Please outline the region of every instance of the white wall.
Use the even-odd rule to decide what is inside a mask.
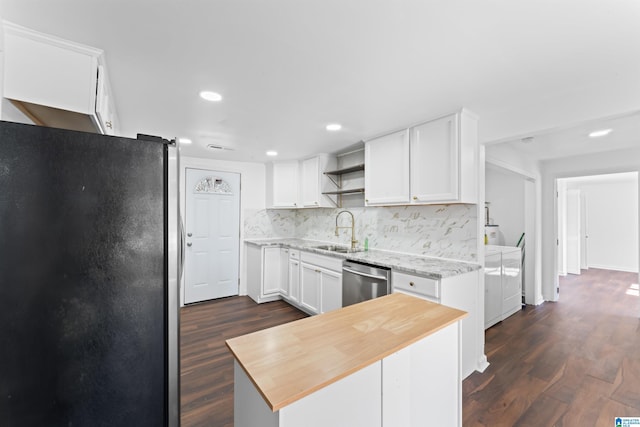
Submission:
[[[485,201],[490,203],[489,208],[491,224],[495,224],[499,225],[501,236],[501,240],[500,245],[511,246],[516,246],[518,241],[525,230],[525,216],[524,207],[525,203],[524,194],[524,186],[525,180],[523,176],[500,168],[487,166],[485,175],[485,186],[486,190]]]
[[[549,160],[541,162],[542,183],[542,292],[545,300],[555,301],[558,297],[556,290],[558,286],[558,278],[556,274],[557,255],[556,246],[556,234],[557,220],[555,212],[556,200],[556,179],[563,178],[623,172],[640,172],[640,148],[634,148],[580,156],[570,158]]]
[[[567,182],[567,188],[580,190],[586,201],[586,225],[588,233],[587,247],[588,267],[634,272],[638,272],[638,178],[636,173],[618,175],[612,180]]]
[[[264,163],[242,162],[184,157],[182,157],[180,179],[181,184],[180,199],[180,206],[184,218],[185,202],[185,195],[184,186],[186,173],[185,168],[194,168],[239,173],[241,177],[241,193],[240,208],[241,212],[240,225],[240,287],[239,291],[240,295],[245,295],[247,287],[247,269],[255,267],[246,265],[246,257],[244,245],[242,242],[244,238],[244,225],[245,219],[249,212],[255,212],[256,210],[265,208],[265,198],[266,190],[265,183],[266,171]],[[182,282],[181,287],[181,305],[184,305],[184,285]],[[261,266],[256,266],[255,268],[261,268]]]

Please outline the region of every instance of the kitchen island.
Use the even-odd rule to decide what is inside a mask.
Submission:
[[[227,345],[235,357],[234,426],[239,427],[259,426],[300,427],[329,426],[388,426],[461,425],[460,320],[466,316],[465,312],[403,294],[393,294],[323,314],[228,340]]]

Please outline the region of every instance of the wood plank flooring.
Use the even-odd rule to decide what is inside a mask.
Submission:
[[[508,427],[515,426],[557,427],[578,426],[612,426],[614,416],[640,416],[640,305],[637,284],[637,274],[591,269],[578,276],[569,276],[561,279],[561,301],[527,308],[486,331],[486,352],[491,364],[484,373],[474,373],[463,382],[463,412],[464,426]],[[181,314],[181,426],[233,427],[233,361],[224,343],[226,339],[307,316],[282,301],[258,305],[247,297],[233,297],[182,308]]]
[[[527,308],[486,331],[485,351],[491,364],[484,373],[474,373],[463,382],[463,414],[464,426],[537,426],[614,426],[613,419],[617,416],[640,416],[640,307],[637,284],[638,274],[590,269],[578,276],[570,275],[560,279],[560,301]]]
[[[306,317],[308,315],[281,301],[272,302],[258,305],[247,296],[221,299],[185,307],[181,309],[180,341],[181,357],[181,426],[233,427],[233,359],[225,344],[227,339]]]

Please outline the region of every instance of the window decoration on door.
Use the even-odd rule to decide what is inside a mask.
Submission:
[[[216,177],[209,176],[204,178],[197,183],[194,189],[195,194],[196,193],[223,194],[228,195],[232,195],[231,186],[227,182],[220,178]]]

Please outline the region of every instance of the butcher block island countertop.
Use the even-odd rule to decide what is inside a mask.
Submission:
[[[403,294],[397,293],[257,332],[227,340],[226,344],[239,364],[272,411],[277,411],[382,359],[466,317],[466,312]]]

